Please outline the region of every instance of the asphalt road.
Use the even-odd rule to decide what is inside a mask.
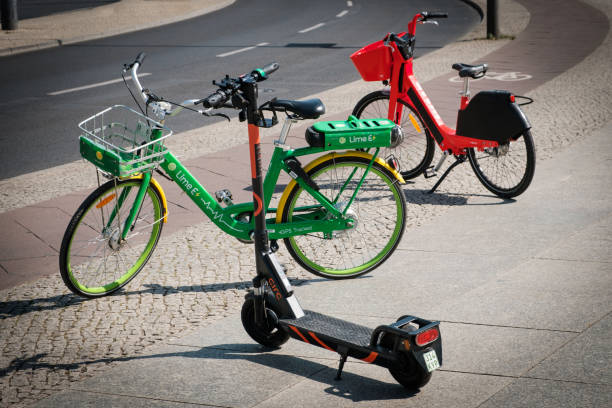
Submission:
[[[113,104],[134,104],[121,81],[93,87],[89,86],[120,79],[122,63],[131,62],[138,52],[144,51],[149,55],[140,72],[152,74],[143,78],[142,85],[171,101],[206,96],[214,89],[210,82],[226,74],[238,74],[273,61],[280,62],[281,68],[262,88],[269,97],[299,98],[360,79],[349,58],[350,54],[361,47],[380,38],[388,31],[402,32],[410,18],[418,11],[427,10],[447,11],[450,17],[438,26],[426,25],[420,27],[417,42],[417,56],[441,47],[466,33],[479,21],[479,15],[472,7],[459,0],[386,0],[378,2],[333,0],[286,1],[278,0],[239,0],[227,8],[190,20],[153,29],[25,54],[0,58],[0,121],[2,128],[0,139],[0,180],[74,161],[80,157],[76,140],[79,132],[76,126],[79,121]],[[168,123],[176,133],[204,125],[212,120],[185,114]]]

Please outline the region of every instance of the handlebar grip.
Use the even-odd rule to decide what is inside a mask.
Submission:
[[[227,101],[228,97],[222,91],[218,91],[201,100],[202,103],[205,108],[217,108],[224,104]],[[201,101],[196,102],[197,103]]]
[[[273,62],[269,64],[260,69],[256,69],[252,71],[251,75],[255,78],[257,82],[267,79],[268,75],[274,72],[279,69],[279,64],[275,62]]]
[[[448,13],[444,12],[428,12],[426,11],[421,13],[424,19],[441,18],[448,18]]]
[[[143,62],[146,56],[147,55],[143,52],[140,52],[136,57],[136,58],[134,62],[140,64],[138,65],[142,65]]]
[[[262,70],[266,75],[266,76],[278,70],[279,69],[279,65],[277,62],[273,62],[263,67]]]

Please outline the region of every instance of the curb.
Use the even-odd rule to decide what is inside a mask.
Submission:
[[[480,16],[481,23],[484,19],[485,14],[482,8],[475,2],[471,0],[459,0],[470,6],[476,10]]]

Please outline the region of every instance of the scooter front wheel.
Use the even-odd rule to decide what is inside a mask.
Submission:
[[[255,320],[255,296],[250,292],[246,297],[241,312],[241,320],[245,330],[253,340],[262,345],[271,348],[277,348],[289,340],[289,334],[280,329],[277,324],[279,313],[270,297],[267,293],[265,305],[266,309],[266,320],[263,325],[258,325]]]

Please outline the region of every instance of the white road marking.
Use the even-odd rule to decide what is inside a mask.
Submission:
[[[52,96],[60,95],[62,94],[79,91],[93,88],[107,85],[120,82],[124,80],[120,78],[120,79],[111,80],[93,84],[63,90],[47,93],[47,95]],[[139,77],[149,76],[152,73],[139,73]],[[126,77],[126,80],[131,80],[131,77]]]
[[[258,44],[254,46],[247,47],[240,49],[217,55],[217,57],[225,57],[239,53],[247,51],[254,49],[258,47],[269,45],[269,43],[265,42]]]
[[[342,11],[338,14],[335,16],[338,18],[340,18],[344,16],[348,13],[348,10],[344,10]]]
[[[319,28],[325,25],[325,23],[319,23],[315,25],[305,29],[299,31],[299,33],[305,33]]]
[[[353,2],[350,0],[347,1],[347,6],[350,7],[354,6],[353,5]]]

